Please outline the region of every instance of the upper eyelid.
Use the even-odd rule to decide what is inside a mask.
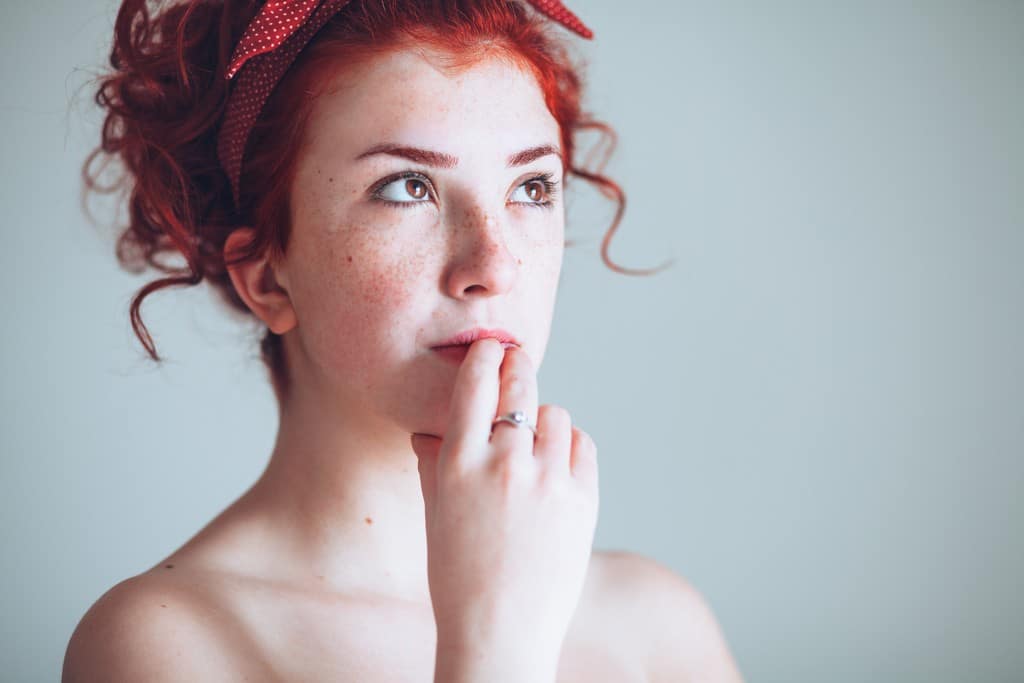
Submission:
[[[379,194],[382,189],[392,184],[401,180],[406,180],[416,178],[423,180],[433,190],[433,182],[426,176],[418,172],[401,172],[384,179],[377,183],[372,194]]]
[[[420,179],[426,183],[430,191],[433,192],[434,186],[430,178],[421,172],[417,171],[402,171],[377,182],[372,188],[370,192],[372,197],[378,197],[381,193],[383,189],[401,180],[415,179]]]

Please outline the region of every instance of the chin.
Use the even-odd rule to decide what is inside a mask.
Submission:
[[[395,413],[395,421],[403,431],[410,434],[417,433],[443,438],[447,430],[449,405],[448,396],[444,396],[433,400],[429,399],[414,403],[404,402]]]

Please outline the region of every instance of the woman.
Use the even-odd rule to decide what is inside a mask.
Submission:
[[[123,159],[134,183],[132,222],[118,246],[126,265],[135,253],[171,275],[143,290],[131,309],[136,330],[152,356],[158,358],[138,314],[141,298],[160,287],[209,280],[234,308],[267,328],[262,348],[280,406],[279,434],[269,463],[258,482],[189,541],[148,571],[113,586],[84,616],[67,647],[63,680],[626,681],[739,680],[738,673],[709,608],[685,580],[651,560],[626,553],[592,552],[598,504],[596,446],[559,405],[537,406],[536,373],[546,348],[564,249],[563,185],[570,170],[615,195],[615,183],[574,163],[573,132],[589,125],[580,112],[580,79],[551,35],[551,22],[522,3],[503,0],[268,2],[258,10],[248,3],[187,2],[150,16],[143,1],[125,0],[118,16],[111,74],[100,89],[99,101],[110,108],[103,149]],[[586,37],[588,29],[558,3],[536,2],[545,13]],[[155,256],[163,250],[182,254],[188,267],[171,273]]]

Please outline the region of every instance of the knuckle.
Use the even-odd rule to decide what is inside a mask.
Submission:
[[[516,395],[523,395],[527,393],[528,385],[525,377],[518,373],[512,373],[506,377],[503,383],[503,386],[506,393]]]
[[[596,454],[596,444],[590,435],[585,431],[577,427],[573,427],[574,432],[581,450],[589,454],[594,455]]]
[[[437,470],[439,474],[446,474],[453,479],[460,479],[469,475],[473,469],[473,463],[476,455],[476,449],[468,448],[464,446],[447,449],[439,458]]]
[[[498,452],[489,460],[487,469],[490,476],[497,484],[500,491],[512,491],[528,478],[530,463],[512,453]]]
[[[546,439],[554,435],[564,439],[567,434],[571,439],[570,425],[571,427],[571,416],[567,410],[560,406],[553,404],[544,404],[538,408],[538,418],[539,434],[543,434]]]
[[[548,418],[554,424],[563,426],[571,424],[571,416],[568,410],[562,406],[555,404],[545,404],[544,408]]]
[[[533,369],[532,360],[528,354],[521,348],[517,346],[514,346],[509,348],[506,352],[511,354],[511,357],[517,364],[521,364],[524,368]]]
[[[571,499],[576,493],[576,486],[572,478],[567,471],[563,472],[561,469],[551,468],[545,468],[538,476],[538,487],[547,495],[560,499]]]
[[[465,366],[465,371],[470,387],[477,387],[490,375],[491,369],[483,363],[477,363]]]
[[[450,492],[456,492],[463,488],[469,476],[469,470],[460,462],[453,462],[449,461],[446,466],[438,469],[437,476],[437,484],[440,489]]]

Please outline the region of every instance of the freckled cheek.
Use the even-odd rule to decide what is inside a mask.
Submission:
[[[348,251],[344,261],[346,268],[352,275],[355,293],[363,304],[375,307],[384,312],[404,309],[424,285],[423,280],[424,259],[421,246],[413,243],[400,243],[395,239],[381,238],[366,240],[359,244],[354,244]]]
[[[332,322],[333,334],[346,334],[358,337],[371,336],[375,339],[363,339],[363,343],[386,343],[385,336],[410,318],[430,313],[414,310],[417,298],[421,298],[426,284],[423,279],[423,255],[412,249],[400,249],[395,243],[377,239],[361,240],[350,240],[331,253],[331,277],[333,292],[326,294],[328,310],[326,314]]]
[[[314,342],[325,371],[342,381],[362,385],[372,384],[373,378],[382,368],[391,367],[402,355],[417,331],[416,320],[429,315],[430,310],[418,310],[416,300],[422,286],[404,276],[401,265],[386,266],[380,263],[358,265],[358,256],[353,254],[351,263],[346,255],[320,301],[315,304],[320,319],[315,323]]]
[[[365,274],[359,281],[360,286],[352,295],[357,296],[362,307],[380,316],[388,317],[390,313],[405,310],[415,296],[416,283],[414,278],[400,265],[393,268],[388,268]]]

